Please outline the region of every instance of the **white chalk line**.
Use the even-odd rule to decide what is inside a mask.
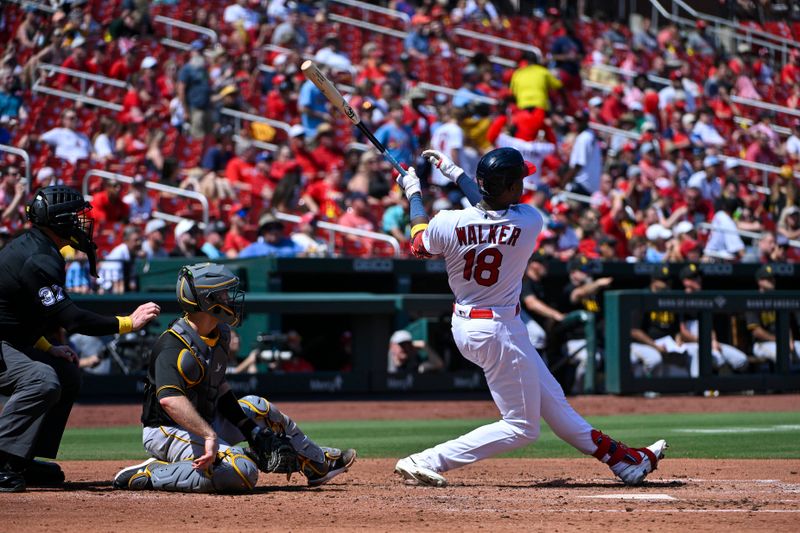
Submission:
[[[606,494],[582,496],[578,496],[578,498],[589,499],[599,499],[622,500],[637,500],[670,501],[676,501],[679,499],[666,494],[664,494],[632,493],[634,494]]]
[[[791,513],[797,514],[800,513],[800,509],[697,509],[686,509],[682,508],[670,509],[657,509],[649,508],[630,511],[623,509],[558,509],[540,509],[536,508],[535,512],[539,513],[543,512],[548,513],[630,513],[637,512],[649,514],[652,513],[713,513],[772,513],[776,514]]]
[[[670,430],[674,433],[707,434],[730,434],[753,433],[775,433],[800,431],[800,425],[794,424],[783,424],[781,425],[776,425],[760,427],[729,427],[707,428],[683,428]]]

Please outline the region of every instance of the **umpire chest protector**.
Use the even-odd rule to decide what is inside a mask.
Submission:
[[[216,404],[219,394],[219,389],[225,378],[230,340],[230,328],[224,324],[218,326],[219,335],[212,346],[204,341],[198,333],[182,318],[175,321],[165,333],[177,339],[183,346],[178,355],[177,362],[178,371],[185,382],[185,392],[186,396],[205,420],[210,422],[214,419],[216,412]],[[153,362],[158,354],[154,354]]]

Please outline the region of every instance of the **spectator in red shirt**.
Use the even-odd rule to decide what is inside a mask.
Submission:
[[[109,73],[109,77],[121,80],[127,80],[131,74],[137,71],[136,58],[132,50],[123,55],[114,62],[111,67]]]
[[[800,82],[800,50],[797,49],[793,49],[790,55],[790,60],[784,66],[781,71],[781,82],[786,85],[793,85]]]
[[[376,226],[369,208],[367,195],[359,192],[354,192],[349,195],[347,199],[347,210],[339,219],[337,223],[344,226],[369,231],[375,231]],[[372,239],[350,235],[344,235],[345,242],[344,249],[346,254],[356,256],[365,256],[372,255],[372,251],[375,243]]]
[[[615,191],[612,194],[612,202],[611,209],[600,220],[600,227],[604,235],[612,237],[616,239],[616,253],[617,257],[627,257],[628,253],[628,240],[634,227],[630,217],[629,210],[626,208],[623,194]]]
[[[82,37],[76,37],[72,42],[71,47],[72,51],[68,57],[62,62],[61,67],[96,74],[97,70],[92,64],[87,62],[87,55],[85,47],[85,39]],[[56,87],[75,91],[79,91],[80,87],[80,79],[72,77],[65,73],[61,73],[58,77],[56,83]]]
[[[684,194],[684,200],[675,203],[673,211],[663,225],[668,228],[672,227],[679,221],[686,220],[690,222],[696,227],[701,223],[706,222],[710,222],[714,214],[713,206],[709,201],[702,198],[702,192],[699,188],[693,187],[688,187]]]
[[[624,94],[624,87],[621,85],[617,85],[609,96],[606,97],[602,105],[600,113],[600,117],[607,125],[616,126],[620,118],[627,110],[627,108],[622,101]]]
[[[305,129],[300,125],[296,125],[291,127],[289,134],[289,147],[293,155],[294,160],[299,164],[302,170],[302,174],[309,180],[317,179],[320,175],[321,167],[312,152],[306,147],[305,138]]]
[[[246,223],[245,218],[247,211],[241,204],[234,207],[231,212],[230,219],[230,227],[226,234],[222,248],[223,253],[229,258],[233,259],[237,258],[240,251],[250,245],[251,241],[245,237],[246,227]]]
[[[92,217],[98,225],[121,223],[128,223],[130,207],[124,202],[121,193],[121,185],[119,181],[113,180],[109,180],[105,182],[104,190],[93,195],[91,204],[93,208],[91,212]]]
[[[266,96],[266,117],[272,119],[291,123],[296,121],[299,115],[297,107],[297,99],[293,91],[294,89],[291,81],[280,76],[281,80],[273,80],[276,84]]]
[[[86,63],[88,71],[103,76],[108,76],[111,65],[110,61],[107,55],[106,45],[105,41],[101,40],[95,44],[91,57]]]
[[[330,220],[334,220],[342,214],[340,203],[343,197],[342,186],[342,176],[341,169],[337,167],[333,167],[330,171],[326,172],[325,177],[310,184],[306,189],[303,196],[304,201],[311,211],[324,219]]]
[[[337,145],[332,125],[326,123],[321,123],[316,132],[317,147],[311,152],[314,159],[324,172],[328,173],[334,168],[341,168],[344,164],[344,152]]]
[[[233,157],[227,164],[225,170],[225,176],[234,188],[241,190],[252,191],[254,185],[259,185],[258,171],[255,165],[255,159],[258,152],[255,146],[248,144],[242,149],[240,154]],[[250,206],[250,200],[249,195],[244,195],[242,203],[246,206]]]

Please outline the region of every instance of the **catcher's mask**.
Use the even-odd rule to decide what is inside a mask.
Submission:
[[[245,294],[240,288],[240,280],[227,267],[212,263],[201,263],[183,267],[180,272],[176,287],[178,301],[182,309],[187,312],[204,312],[213,316],[222,322],[234,327],[241,324]]]
[[[64,186],[50,186],[39,189],[26,207],[26,217],[36,226],[48,228],[60,237],[69,241],[71,246],[87,254],[91,275],[97,278],[96,265],[96,245],[93,241],[93,232],[94,220],[87,215],[92,207],[75,188]]]

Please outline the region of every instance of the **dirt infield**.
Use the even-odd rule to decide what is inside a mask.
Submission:
[[[377,419],[454,419],[492,418],[498,416],[498,411],[492,401],[445,401],[433,402],[411,401],[361,401],[357,402],[330,401],[326,402],[282,402],[278,404],[281,409],[298,421]],[[571,405],[584,416],[648,413],[747,412],[790,411],[800,410],[800,395],[698,397],[688,396],[655,398],[602,396],[582,396],[570,398]],[[76,405],[68,423],[70,427],[93,427],[138,424],[142,405]]]
[[[710,531],[795,531],[800,517],[800,464],[796,461],[748,461],[666,460],[641,488],[627,488],[613,481],[604,465],[589,459],[561,460],[489,460],[447,474],[452,486],[441,489],[407,486],[392,474],[393,460],[359,460],[350,472],[319,489],[306,490],[299,476],[287,484],[284,477],[263,475],[255,495],[221,496],[112,491],[108,481],[123,463],[114,461],[64,463],[69,484],[65,490],[37,490],[0,496],[2,530],[18,532],[79,530],[83,533],[131,531],[298,531],[319,530],[342,531],[480,531],[657,531],[661,532]]]

